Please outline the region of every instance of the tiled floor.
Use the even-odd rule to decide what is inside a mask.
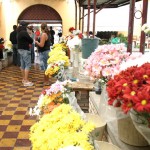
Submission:
[[[30,116],[28,112],[29,108],[35,106],[37,102],[39,96],[42,91],[46,86],[45,87],[40,83],[39,82],[43,80],[43,76],[41,72],[39,71],[31,68],[30,79],[34,82],[34,86],[30,87],[24,87],[21,81],[21,74],[19,68],[15,66],[10,66],[0,71],[0,150],[30,150],[31,148],[31,144],[29,140],[29,129],[36,121],[36,117],[34,116]]]

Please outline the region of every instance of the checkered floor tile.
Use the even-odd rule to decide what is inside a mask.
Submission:
[[[36,117],[34,116],[30,116],[28,112],[29,108],[35,106],[37,102],[39,96],[43,89],[47,88],[49,86],[42,86],[44,85],[39,82],[41,81],[42,83],[43,79],[43,74],[38,70],[34,70],[36,69],[32,68],[29,76],[30,81],[34,82],[34,86],[30,87],[24,87],[22,83],[21,73],[19,68],[15,66],[10,66],[0,71],[0,150],[30,150],[31,148],[31,144],[29,140],[29,129],[36,121]],[[52,83],[54,82],[56,81],[52,81]]]

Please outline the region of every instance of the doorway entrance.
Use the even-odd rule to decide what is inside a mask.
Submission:
[[[40,28],[41,23],[43,22],[47,23],[48,26],[52,26],[54,31],[55,31],[55,36],[59,34],[58,33],[62,32],[62,19],[58,12],[54,9],[51,7],[47,5],[41,4],[35,4],[37,5],[33,5],[27,8],[22,12],[18,18],[18,23],[22,21],[28,22],[30,26],[31,24],[36,30],[36,28]]]

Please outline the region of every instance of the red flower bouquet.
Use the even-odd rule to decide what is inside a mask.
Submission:
[[[70,30],[68,31],[72,33],[74,29],[75,31],[75,28],[74,27],[70,27],[69,29]]]
[[[150,63],[146,63],[139,67],[135,66],[128,68],[124,71],[120,72],[119,74],[114,76],[114,78],[109,80],[107,84],[107,88],[106,89],[108,93],[109,101],[108,100],[109,105],[112,105],[116,107],[121,107],[125,114],[131,110],[133,110],[135,111],[137,115],[142,116],[145,118],[145,122],[144,123],[149,125],[150,127]]]

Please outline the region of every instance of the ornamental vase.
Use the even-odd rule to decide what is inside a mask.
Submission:
[[[64,76],[65,70],[64,66],[60,66],[60,69],[58,73],[56,74],[58,75],[53,76],[56,78],[60,81],[64,81]]]
[[[79,56],[79,52],[78,51],[74,51],[73,53],[74,57],[73,62],[73,67],[79,67],[79,59],[80,61]]]
[[[132,111],[134,110],[130,111],[130,115],[133,123],[135,127],[138,131],[145,139],[148,143],[150,146],[150,126],[149,128],[147,124],[145,124],[145,120],[147,120],[145,118],[134,111]]]

